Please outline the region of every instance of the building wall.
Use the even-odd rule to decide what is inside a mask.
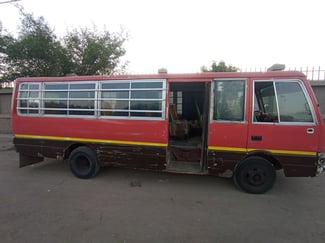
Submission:
[[[10,111],[11,103],[12,89],[0,89],[0,134],[5,133],[11,133],[11,128]]]
[[[0,134],[7,133],[11,133],[11,126],[10,113],[11,101],[12,89],[0,89]],[[321,111],[323,115],[324,120],[325,118],[325,81],[311,81],[311,84],[320,105]]]

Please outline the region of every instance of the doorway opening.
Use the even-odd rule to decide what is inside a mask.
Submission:
[[[206,161],[205,156],[207,140],[208,110],[210,91],[210,87],[209,83],[199,82],[181,82],[179,83],[170,83],[169,90],[169,136],[168,153],[167,170],[171,171],[189,173],[201,173],[205,171],[206,167]]]

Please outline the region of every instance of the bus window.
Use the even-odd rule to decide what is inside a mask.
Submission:
[[[254,121],[261,122],[277,122],[278,120],[278,111],[277,106],[274,86],[272,81],[264,81],[260,82],[255,82],[255,88],[254,93],[255,91],[254,106]]]
[[[95,113],[94,106],[95,108],[95,92],[96,84],[94,83],[80,83],[72,84],[71,82],[69,89],[69,115],[92,115],[92,117]]]
[[[279,104],[280,118],[280,122],[313,122],[313,118],[309,102],[308,102],[299,82],[276,82],[277,99]]]
[[[164,118],[165,98],[165,80],[117,80],[107,82],[103,81],[101,84],[101,91],[100,98],[101,96],[100,114],[103,116],[134,117],[135,118],[139,117]]]
[[[36,83],[22,83],[19,88],[18,96],[17,101],[18,99],[18,105],[17,109],[20,114],[39,114],[40,98],[40,84]]]
[[[43,98],[44,106],[44,114],[49,115],[65,115],[67,114],[68,96],[68,84],[56,83],[48,83],[44,84],[44,94]]]
[[[214,98],[215,96],[214,103],[214,107],[213,120],[234,121],[244,121],[245,85],[245,80],[216,80],[215,83]]]
[[[254,117],[253,121],[258,122],[312,122],[314,121],[311,110],[310,105],[300,84],[298,81],[259,81],[255,83],[254,113]]]
[[[44,104],[44,114],[49,115],[68,115],[72,116],[77,115],[88,115],[93,116],[95,113],[94,106],[95,108],[95,91],[96,83],[44,83],[44,96],[43,100]]]

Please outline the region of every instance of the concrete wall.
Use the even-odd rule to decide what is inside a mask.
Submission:
[[[0,89],[0,134],[7,133],[11,133],[11,128],[10,111],[11,103],[12,89]]]
[[[7,133],[11,133],[10,108],[11,106],[11,101],[12,89],[0,89],[0,134]],[[321,111],[323,115],[324,120],[325,118],[325,81],[311,81],[311,84],[320,105]]]

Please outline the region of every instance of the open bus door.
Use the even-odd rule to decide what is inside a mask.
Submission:
[[[168,152],[167,171],[189,173],[205,173],[207,168],[206,161],[207,143],[209,107],[210,83],[204,82],[171,82],[169,86],[169,137]]]

